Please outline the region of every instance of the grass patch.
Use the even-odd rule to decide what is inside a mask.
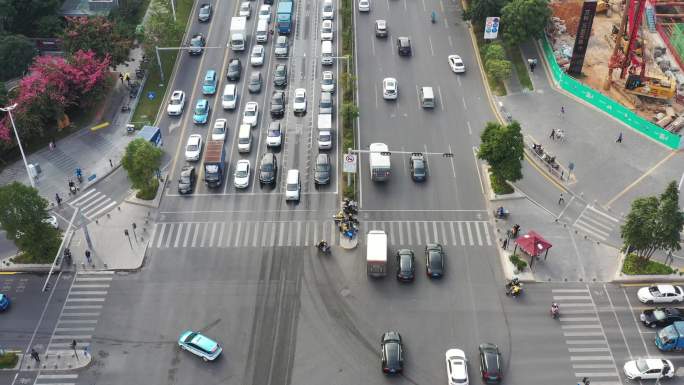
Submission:
[[[352,0],[341,0],[340,16],[342,25],[342,56],[348,57],[349,63],[344,63],[343,73],[339,82],[342,94],[342,101],[345,113],[341,114],[341,122],[340,126],[342,130],[343,144],[343,148],[344,154],[350,148],[357,148],[355,141],[355,123],[358,112],[355,99],[355,78],[353,75],[355,71],[353,58],[354,43],[353,20],[353,11]],[[356,200],[356,182],[358,174],[354,174],[351,180],[351,184],[347,185],[347,175],[342,176],[344,180],[343,189],[343,196],[348,199]],[[347,69],[349,69],[350,73],[346,73]]]
[[[148,76],[143,88],[140,92],[139,99],[130,121],[139,129],[145,125],[152,125],[155,120],[166,92],[176,59],[177,55],[186,52],[172,51],[160,51],[160,57],[165,78],[162,85],[158,64],[157,66],[156,57],[151,58],[148,68]],[[193,5],[193,0],[178,0],[176,6],[177,21],[183,25],[179,30],[179,35],[175,37],[176,46],[182,45],[182,40]],[[149,92],[153,92],[157,95],[152,101],[146,97]]]
[[[13,352],[7,352],[3,354],[0,354],[0,369],[11,369],[15,367],[17,365],[19,358],[18,354]]]
[[[512,63],[513,67],[517,74],[520,83],[523,87],[533,91],[533,86],[531,80],[529,76],[528,68],[528,64],[524,61],[521,53],[518,47],[506,47],[506,52],[507,56]]]
[[[646,261],[632,253],[626,257],[622,268],[622,273],[630,275],[664,275],[671,274],[675,272],[671,267],[659,262],[650,260]]]

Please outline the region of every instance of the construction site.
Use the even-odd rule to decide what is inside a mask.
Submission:
[[[626,0],[598,0],[581,75],[573,75],[577,80],[628,108],[640,116],[674,133],[679,133],[684,127],[684,74],[682,70],[684,63],[684,1]],[[550,5],[552,9],[552,21],[547,31],[557,62],[565,70],[569,66],[584,2],[580,0],[553,0]]]

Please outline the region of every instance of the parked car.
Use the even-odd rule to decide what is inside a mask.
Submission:
[[[169,100],[169,104],[167,108],[167,114],[171,116],[178,116],[182,114],[184,109],[185,101],[185,93],[180,90],[174,90]]]
[[[644,287],[638,290],[637,295],[639,300],[643,303],[651,304],[654,303],[681,303],[684,299],[684,292],[680,286],[675,286],[667,284],[662,284],[658,285],[653,285],[648,287]]]
[[[669,307],[670,308],[664,308],[648,309],[643,311],[640,316],[640,319],[645,326],[650,327],[663,327],[668,326],[677,321],[684,321],[684,309],[681,309]]]
[[[178,183],[178,192],[181,194],[188,194],[193,192],[196,180],[196,175],[195,168],[190,165],[185,165],[181,170]]]
[[[276,155],[270,152],[266,152],[263,156],[260,163],[259,172],[259,179],[260,185],[267,184],[275,184],[278,168]]]
[[[396,254],[397,271],[396,276],[398,281],[409,282],[414,280],[415,276],[415,259],[413,251],[409,249],[399,249]]]
[[[206,22],[210,20],[212,12],[212,8],[211,4],[207,3],[202,3],[199,8],[198,19],[201,22]]]
[[[229,63],[227,69],[227,80],[232,81],[239,81],[240,79],[242,67],[241,62],[239,58],[233,58]]]
[[[381,367],[384,374],[394,374],[401,373],[403,370],[404,357],[402,339],[400,333],[393,331],[388,331],[383,334],[381,340]]]
[[[665,359],[647,358],[645,359],[639,359],[626,362],[623,369],[626,377],[631,380],[639,381],[642,380],[658,380],[664,378],[672,378],[675,374],[675,369],[671,361]]]
[[[210,111],[210,106],[207,99],[199,99],[196,104],[194,113],[193,118],[193,122],[196,124],[207,124],[208,118]]]
[[[478,346],[480,363],[480,370],[483,380],[487,383],[496,383],[501,382],[502,378],[501,361],[501,356],[497,345],[490,343],[484,343]]]
[[[222,348],[217,342],[201,334],[201,333],[190,330],[186,330],[181,333],[178,340],[178,344],[182,350],[186,350],[200,357],[205,361],[214,361],[222,352]]]

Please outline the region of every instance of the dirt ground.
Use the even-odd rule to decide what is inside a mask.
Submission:
[[[620,26],[622,15],[622,5],[614,4],[609,12],[596,14],[593,23],[592,31],[583,67],[583,77],[579,79],[586,85],[605,94],[648,119],[653,119],[655,112],[664,112],[663,104],[648,104],[638,100],[634,96],[623,92],[624,82],[619,79],[619,70],[613,71],[613,84],[609,91],[605,91],[603,87],[608,75],[608,69],[607,64],[613,51],[614,43],[611,37],[613,26]],[[561,34],[556,34],[553,44],[558,63],[562,66],[568,63],[569,56],[559,55],[559,51],[570,54],[574,45],[574,41],[583,1],[579,0],[554,0],[550,5],[553,11],[553,16],[562,20],[567,30]],[[652,51],[653,47],[665,46],[658,33],[650,33],[644,20],[641,32],[645,39],[647,63],[646,68],[646,75],[651,76],[666,77],[652,61]],[[675,60],[670,61],[676,66]]]

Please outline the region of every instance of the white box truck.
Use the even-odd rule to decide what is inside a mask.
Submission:
[[[241,17],[232,17],[231,21],[230,30],[230,36],[229,45],[232,50],[237,51],[241,51],[245,50],[246,43],[247,37],[246,26],[247,20],[245,16]]]
[[[318,114],[318,126],[317,124],[318,131],[318,149],[332,149],[332,114]]]
[[[384,277],[387,273],[387,256],[388,252],[387,235],[384,231],[378,230],[372,230],[368,232],[366,239],[367,245],[367,275],[373,277]]]
[[[371,143],[369,147],[370,153],[370,170],[371,180],[376,181],[384,181],[388,179],[390,175],[391,168],[390,155],[382,153],[389,152],[388,146],[383,143]]]

